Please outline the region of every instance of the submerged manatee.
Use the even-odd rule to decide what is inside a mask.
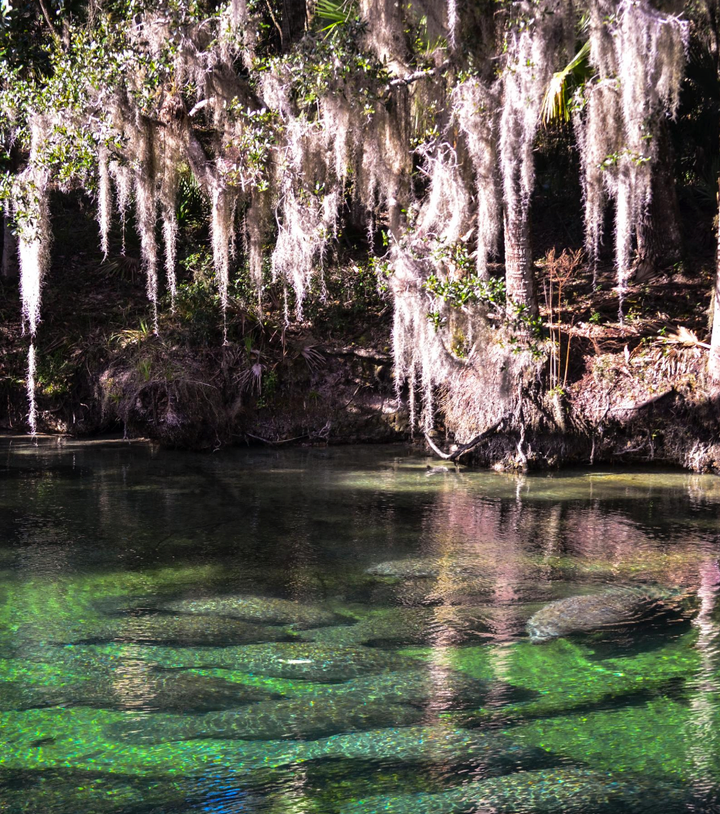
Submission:
[[[0,467],[0,478],[37,479],[49,480],[50,479],[71,479],[90,478],[95,475],[92,469],[83,466],[61,465],[47,465],[40,468],[16,466],[4,466]]]
[[[476,607],[441,609],[409,607],[388,609],[365,618],[355,624],[323,628],[302,633],[300,637],[311,641],[344,645],[365,644],[431,644],[440,639],[446,644],[459,644],[469,639],[476,642],[478,633],[487,629],[490,613],[489,609]]]
[[[366,569],[368,575],[408,579],[436,578],[445,573],[457,577],[479,577],[485,575],[487,570],[487,564],[470,557],[428,557],[426,558],[415,558],[387,561],[374,565]]]
[[[388,652],[364,647],[344,647],[311,643],[280,643],[248,645],[241,647],[209,648],[169,648],[149,647],[145,653],[146,660],[164,668],[222,668],[265,676],[313,681],[321,683],[346,681],[361,675],[400,670],[418,665],[416,660]]]
[[[21,710],[54,706],[83,706],[102,709],[135,710],[141,709],[174,712],[194,712],[198,713],[231,708],[280,697],[278,695],[259,688],[190,673],[153,671],[144,671],[137,673],[118,673],[112,678],[104,676],[93,679],[78,679],[66,682],[61,686],[28,685],[17,682],[0,682],[0,711]]]
[[[435,578],[441,573],[438,558],[409,558],[382,562],[366,568],[365,574],[376,576],[404,578]]]
[[[310,740],[338,733],[344,733],[375,728],[382,725],[402,726],[418,722],[424,713],[416,707],[329,697],[320,701],[310,698],[300,698],[275,702],[263,702],[241,709],[196,716],[167,717],[157,716],[111,725],[110,731],[123,738],[142,743],[155,743],[183,740],[206,739],[225,739],[259,741],[288,739],[293,740]]]
[[[177,613],[229,617],[249,622],[272,625],[290,625],[299,629],[337,624],[340,619],[336,614],[324,608],[290,600],[244,595],[231,595],[211,598],[185,599],[174,600],[163,604],[159,608]]]
[[[393,704],[422,704],[441,709],[446,709],[479,705],[490,689],[488,684],[463,673],[437,668],[430,670],[426,667],[409,670],[360,677],[339,685],[329,685],[315,690],[313,696],[323,698],[330,696],[356,698]]]
[[[137,813],[162,807],[163,812],[170,809],[176,811],[185,803],[192,789],[193,783],[155,778],[151,784],[145,779],[125,776],[96,774],[68,769],[41,770],[19,769],[14,770],[2,769],[0,773],[0,809],[6,814],[57,814],[64,812],[91,814],[127,814],[131,811]]]
[[[340,814],[459,814],[463,812],[493,811],[497,814],[516,814],[521,811],[536,814],[615,814],[620,811],[624,814],[657,814],[659,800],[663,814],[684,810],[684,794],[678,790],[663,787],[658,797],[659,789],[618,778],[609,774],[579,769],[561,769],[520,772],[477,782],[473,782],[438,793],[421,793],[367,798],[341,807]]]
[[[654,585],[636,585],[615,587],[596,594],[575,596],[551,602],[532,616],[526,625],[531,641],[540,642],[578,632],[585,632],[619,624],[624,624],[647,618],[651,615],[668,609],[667,601],[678,596],[679,592]]]
[[[486,770],[498,772],[515,771],[523,767],[536,768],[549,760],[548,754],[541,750],[520,746],[507,737],[495,732],[484,732],[450,728],[446,726],[409,726],[402,728],[385,729],[360,733],[336,735],[313,743],[314,748],[307,756],[319,759],[341,759],[384,763],[427,763],[444,765],[479,764]]]
[[[22,625],[17,634],[20,639],[46,641],[53,644],[80,644],[112,642],[190,646],[223,646],[288,640],[291,636],[282,628],[251,624],[233,618],[180,615],[151,614],[149,615],[127,616],[111,619],[90,619],[76,624],[51,626],[47,629]]]

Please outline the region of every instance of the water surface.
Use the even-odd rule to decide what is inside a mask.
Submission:
[[[0,438],[0,812],[167,814],[202,811],[289,814],[508,812],[714,812],[720,799],[718,550],[720,479],[677,472],[594,469],[528,476],[448,469],[402,447],[227,451],[204,456],[158,450],[145,443],[30,440]],[[526,631],[527,620],[551,601],[631,586],[643,590],[650,585],[675,597],[657,613],[533,645]]]

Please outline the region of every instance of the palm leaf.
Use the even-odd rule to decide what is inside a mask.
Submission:
[[[316,18],[326,24],[318,30],[331,33],[339,26],[348,23],[355,13],[355,4],[354,0],[317,0],[314,13]]]
[[[542,121],[546,124],[558,120],[569,121],[570,115],[568,105],[571,88],[581,85],[589,78],[591,69],[589,62],[590,44],[587,40],[570,62],[560,71],[553,74],[543,99],[541,110]]]

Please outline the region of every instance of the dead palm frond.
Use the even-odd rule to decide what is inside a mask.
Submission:
[[[665,344],[678,345],[685,347],[693,347],[710,349],[710,344],[700,341],[694,332],[680,325],[676,331],[660,338]]]
[[[320,368],[325,364],[325,356],[313,345],[305,345],[300,350],[300,354],[305,361],[309,369],[314,372]]]
[[[253,394],[260,395],[262,391],[262,378],[265,367],[261,362],[257,362],[239,373],[236,380],[241,391]]]

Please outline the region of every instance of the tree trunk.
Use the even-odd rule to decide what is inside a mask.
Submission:
[[[518,307],[524,310],[531,316],[536,317],[538,313],[538,307],[531,261],[528,209],[519,201],[516,205],[506,205],[504,216],[505,262],[506,278],[506,296],[508,313],[514,315]]]
[[[712,305],[712,329],[708,365],[708,372],[712,388],[716,391],[720,390],[720,233],[716,253],[716,273]],[[720,182],[719,180],[718,201],[720,207]]]
[[[676,193],[674,170],[674,155],[666,122],[661,120],[658,136],[658,153],[657,160],[653,168],[651,203],[638,228],[637,239],[638,257],[633,282],[641,282],[650,278],[662,268],[677,262],[682,258],[682,252],[679,208]]]
[[[720,392],[720,223],[718,229],[718,241],[716,249],[716,273],[711,305],[712,325],[708,363],[708,373],[712,391],[716,393]],[[711,39],[716,66],[716,73],[720,78],[720,62],[718,58],[720,53],[720,42],[718,38],[718,5],[717,0],[709,5],[709,13],[708,18],[710,25]],[[718,182],[718,206],[720,211],[720,176]]]
[[[305,0],[282,0],[281,23],[283,43],[282,44],[284,51],[288,51],[292,43],[301,38],[305,32],[307,20],[307,10]]]
[[[18,247],[17,238],[13,232],[11,226],[11,220],[7,215],[3,215],[3,237],[2,260],[0,268],[0,277],[6,279],[17,278],[19,275],[19,268]]]

